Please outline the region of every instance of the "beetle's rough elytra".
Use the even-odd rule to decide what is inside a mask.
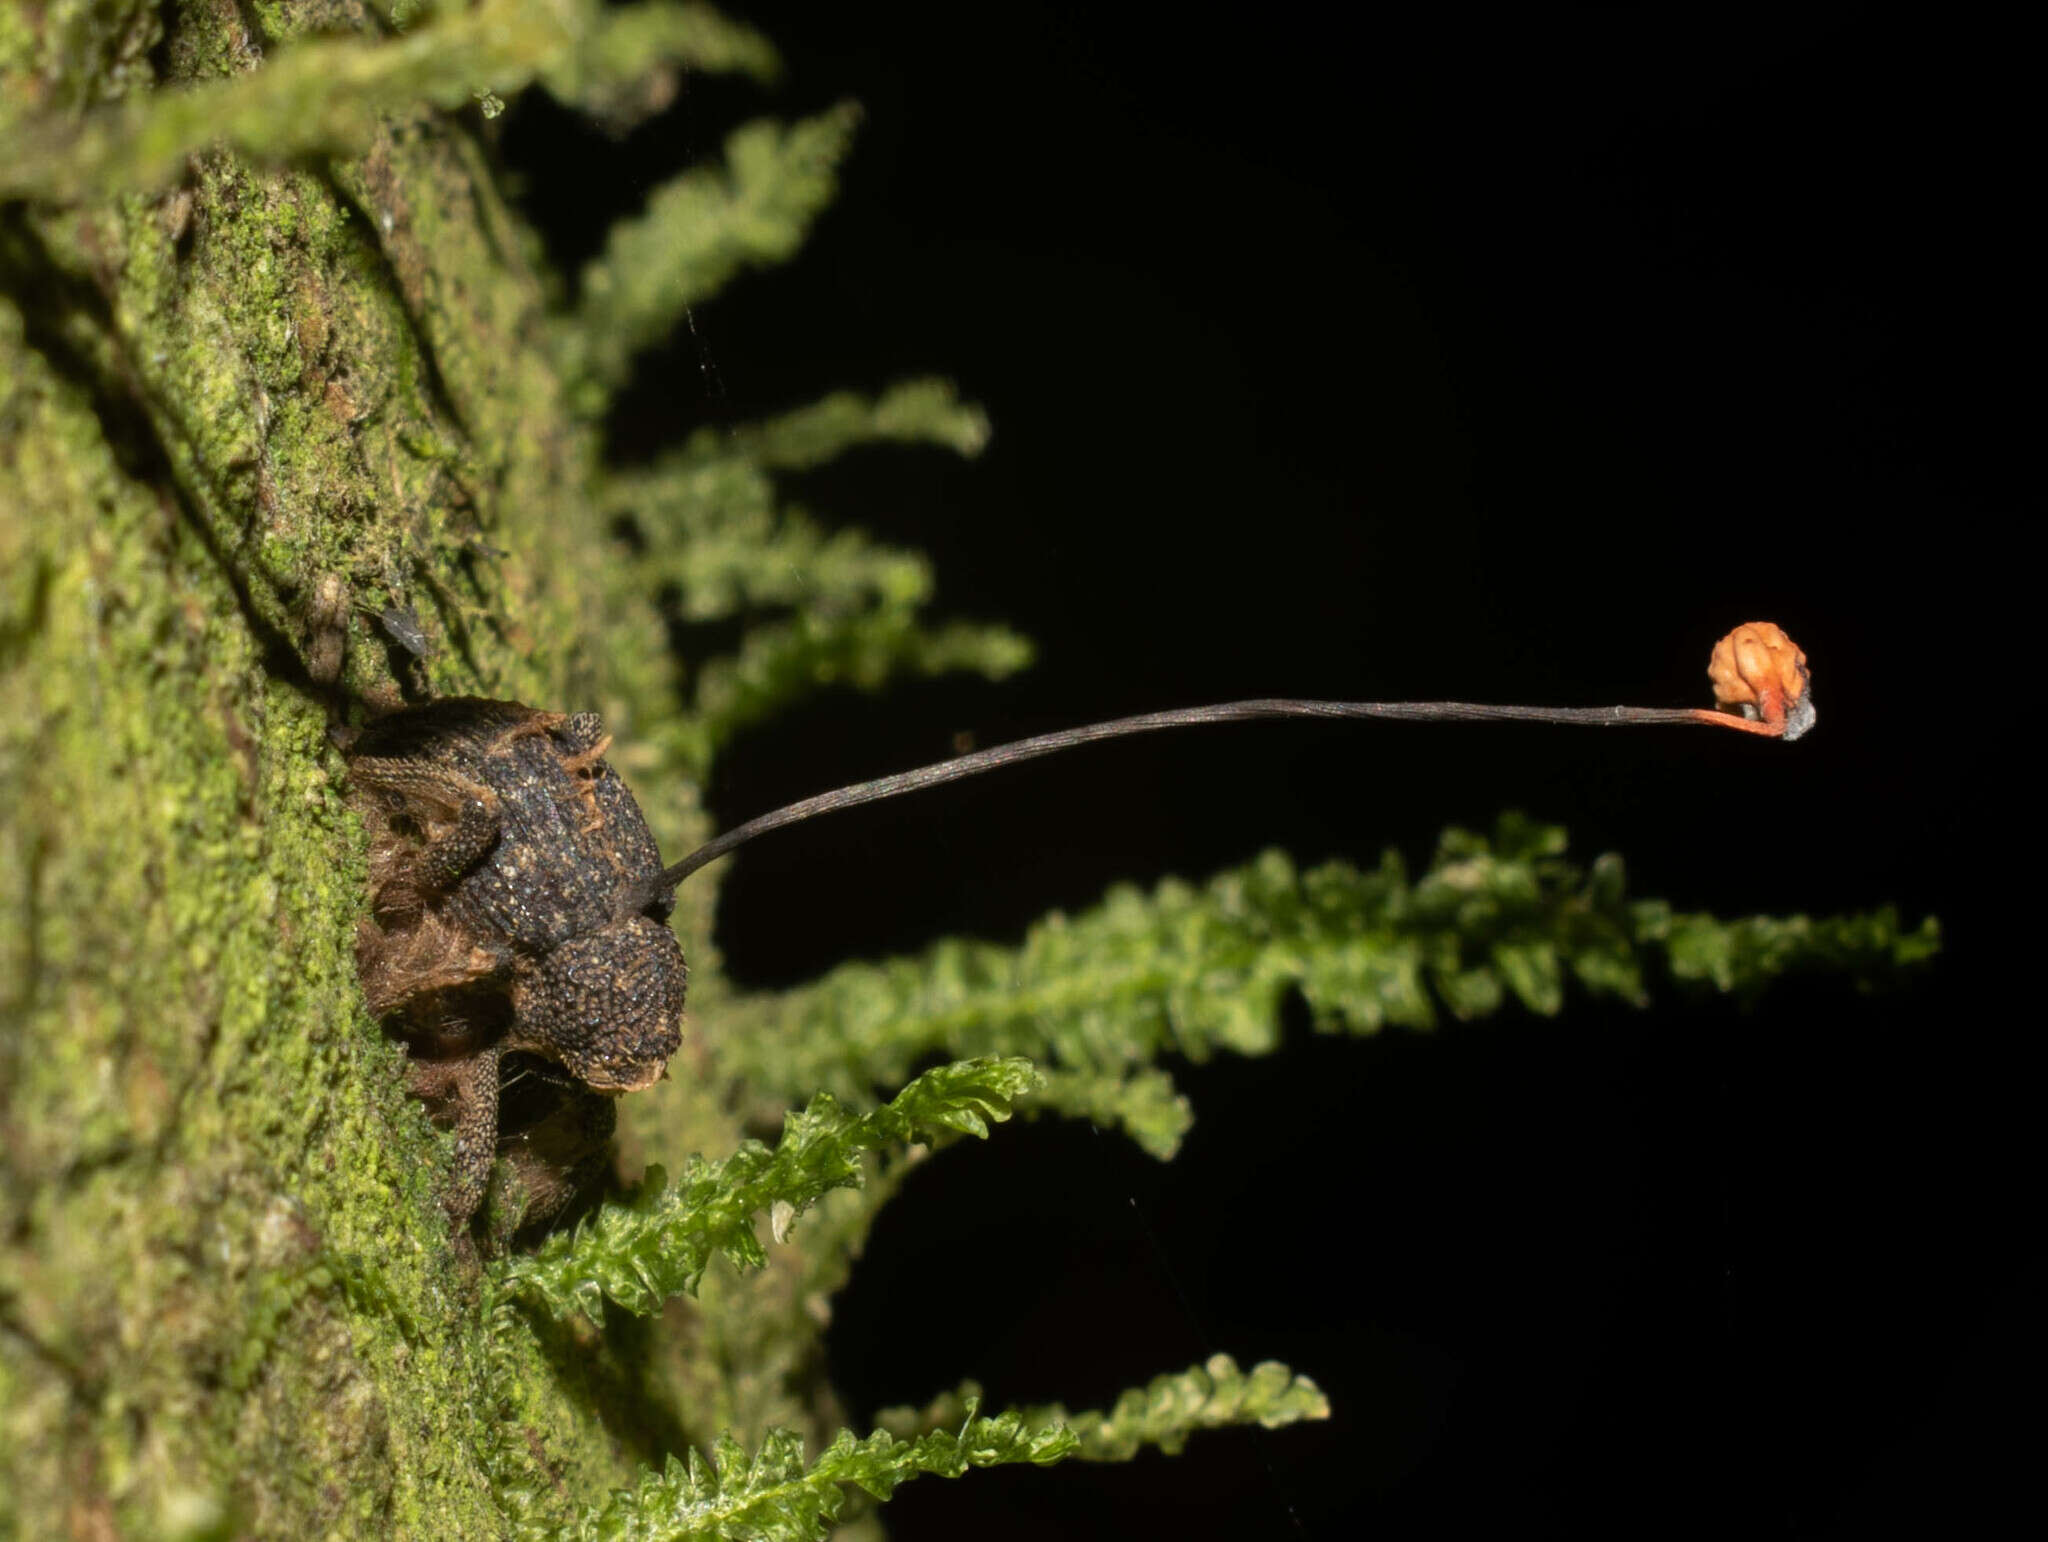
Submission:
[[[480,698],[449,698],[383,716],[347,741],[353,800],[370,834],[370,912],[359,932],[357,960],[369,1006],[410,1042],[413,1089],[455,1125],[458,1146],[446,1207],[460,1232],[476,1214],[503,1146],[528,1195],[520,1227],[552,1220],[599,1169],[616,1119],[610,1098],[656,1082],[680,1044],[688,967],[668,923],[675,887],[694,871],[756,837],[811,817],[959,779],[1101,739],[1194,725],[1289,717],[1426,721],[1530,721],[1585,726],[1703,724],[1792,741],[1815,724],[1806,655],[1771,622],[1738,626],[1715,647],[1709,669],[1719,709],[1553,708],[1445,702],[1344,702],[1262,699],[1134,716],[1026,739],[808,798],[736,826],[667,868],[632,794],[603,757],[611,739],[594,713],[566,714]],[[500,1107],[510,1059],[534,1082]]]

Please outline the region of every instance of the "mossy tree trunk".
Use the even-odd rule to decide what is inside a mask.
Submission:
[[[401,651],[377,646],[376,609],[412,605],[440,642],[414,687],[598,707],[626,746],[660,696],[660,662],[593,641],[660,626],[596,580],[586,507],[599,446],[544,348],[546,283],[492,179],[472,121],[424,110],[382,119],[365,154],[276,173],[200,152],[171,189],[112,201],[0,205],[0,768],[8,806],[0,851],[0,1169],[0,1530],[23,1535],[503,1535],[512,1503],[563,1514],[683,1442],[828,1414],[802,1365],[734,1374],[733,1322],[760,1337],[802,1305],[788,1261],[745,1283],[746,1311],[677,1303],[672,1323],[572,1338],[529,1327],[488,1337],[436,1201],[448,1143],[402,1090],[402,1056],[362,1011],[350,958],[362,887],[359,829],[346,812],[326,729],[339,701],[392,692]],[[235,75],[295,33],[371,24],[349,1],[125,3],[17,12],[9,88],[110,99],[160,65],[172,81]],[[626,1143],[725,1150],[738,1138],[728,1118],[679,1078],[633,1112]],[[690,789],[643,765],[643,793],[667,849],[698,833]],[[678,930],[702,938],[709,886],[686,896]],[[338,618],[351,638],[339,684],[328,688]],[[696,956],[699,1001],[717,991],[711,960]]]
[[[664,99],[646,80],[667,61],[768,74],[767,44],[697,5],[479,0],[426,15],[403,0],[46,0],[0,9],[0,1533],[82,1536],[822,1535],[847,1509],[917,1473],[1178,1448],[1194,1429],[1325,1417],[1315,1386],[1273,1362],[1242,1372],[1222,1355],[1084,1415],[1051,1406],[980,1418],[948,1395],[863,1440],[843,1430],[821,1367],[821,1327],[869,1218],[927,1141],[981,1132],[1022,1094],[1172,1155],[1191,1117],[1161,1058],[1274,1051],[1283,999],[1305,996],[1319,1029],[1364,1032],[1521,1005],[1548,1016],[1574,989],[1646,1001],[1646,969],[1745,992],[1806,964],[1883,976],[1931,956],[1937,931],[1876,915],[1722,922],[1627,897],[1619,859],[1567,863],[1562,832],[1508,818],[1490,843],[1451,831],[1428,874],[1259,863],[1041,923],[1019,948],[957,942],[779,994],[736,998],[710,950],[711,875],[685,885],[673,923],[691,956],[690,1018],[673,1080],[621,1101],[622,1166],[712,1156],[578,1235],[484,1271],[453,1242],[439,1201],[450,1141],[404,1092],[403,1053],[365,1014],[352,965],[364,860],[328,728],[409,695],[478,694],[601,713],[664,851],[679,855],[707,833],[695,787],[722,740],[813,687],[964,667],[1001,675],[1029,652],[1001,628],[923,625],[929,566],[780,507],[773,477],[875,439],[979,448],[988,425],[938,381],[815,405],[684,445],[633,471],[605,468],[597,421],[636,353],[742,266],[786,258],[829,196],[852,112],[737,130],[719,167],[686,170],[613,231],[569,308],[491,178],[482,113],[531,82],[616,119]],[[731,653],[677,665],[664,619],[739,622]],[[709,1449],[717,1469],[674,1465],[607,1503],[643,1466]],[[781,1147],[742,1144],[793,1107]]]

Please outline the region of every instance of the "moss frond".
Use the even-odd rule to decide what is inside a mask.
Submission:
[[[582,270],[579,309],[559,335],[564,375],[584,383],[576,398],[585,411],[600,412],[609,393],[626,380],[635,353],[665,336],[689,306],[706,298],[744,268],[783,261],[792,255],[836,190],[836,169],[850,144],[859,109],[849,103],[791,125],[765,120],[743,126],[728,137],[723,164],[695,168],[654,190],[641,217],[614,225],[605,252]]]
[[[801,1438],[786,1429],[771,1432],[753,1457],[729,1437],[719,1442],[708,1461],[692,1450],[686,1460],[671,1456],[664,1471],[618,1494],[583,1521],[575,1536],[606,1542],[691,1542],[743,1538],[779,1542],[813,1542],[828,1535],[853,1488],[884,1501],[905,1481],[926,1474],[957,1478],[971,1468],[1024,1463],[1046,1467],[1066,1459],[1122,1462],[1148,1446],[1177,1454],[1196,1430],[1254,1424],[1269,1428],[1329,1417],[1328,1401],[1314,1383],[1276,1362],[1265,1362],[1244,1373],[1228,1355],[1217,1355],[1202,1366],[1158,1378],[1121,1396],[1111,1410],[1070,1414],[1058,1404],[982,1416],[979,1393],[971,1388],[941,1399],[922,1413],[894,1409],[879,1416],[881,1427],[862,1440],[846,1430],[807,1468]]]
[[[1076,1437],[1064,1428],[1034,1428],[1017,1413],[985,1418],[972,1410],[957,1430],[934,1430],[914,1440],[899,1440],[879,1430],[862,1440],[846,1430],[806,1469],[802,1438],[789,1430],[773,1430],[752,1457],[730,1437],[719,1442],[708,1462],[693,1449],[686,1462],[671,1455],[663,1473],[650,1473],[638,1487],[621,1491],[583,1520],[572,1535],[595,1542],[823,1542],[855,1487],[877,1499],[887,1499],[901,1483],[925,1473],[957,1478],[971,1468],[1013,1464],[1050,1465],[1073,1453]]]
[[[1385,1024],[1428,1028],[1443,1010],[1460,1019],[1492,1013],[1510,997],[1541,1016],[1560,1011],[1568,979],[1590,993],[1646,1004],[1645,972],[1659,963],[1675,978],[1747,996],[1792,969],[1820,969],[1873,980],[1922,964],[1939,945],[1934,921],[1906,930],[1891,909],[1847,917],[1720,920],[1626,897],[1622,860],[1608,854],[1584,870],[1564,859],[1565,832],[1506,815],[1491,840],[1460,830],[1445,833],[1429,871],[1411,883],[1394,852],[1368,871],[1337,861],[1303,873],[1277,851],[1199,886],[1169,879],[1148,895],[1120,886],[1089,912],[1047,916],[1017,948],[951,939],[917,958],[844,966],[802,991],[736,1002],[722,1015],[721,1062],[753,1093],[773,1097],[824,1087],[858,1104],[874,1087],[897,1086],[923,1056],[1026,1055],[1048,1068],[1047,1088],[1032,1106],[1119,1125],[1153,1155],[1171,1157],[1191,1118],[1186,1104],[1154,1064],[1163,1055],[1264,1054],[1276,1047],[1282,1002],[1299,990],[1319,1031],[1373,1032]]]
[[[874,544],[857,530],[827,531],[802,513],[761,506],[703,526],[681,543],[650,545],[645,565],[651,575],[675,586],[678,613],[691,623],[718,620],[752,610],[810,604],[840,610],[859,605],[917,606],[929,599],[933,584],[930,564],[916,552]]]
[[[1631,912],[1639,940],[1659,947],[1675,979],[1710,984],[1720,990],[1751,998],[1772,980],[1797,969],[1816,966],[1850,969],[1861,989],[1875,988],[1884,974],[1925,964],[1940,951],[1940,929],[1935,917],[1924,918],[1918,929],[1903,929],[1894,906],[1864,913],[1823,918],[1754,916],[1725,921],[1707,915],[1674,913],[1662,901],[1640,901]]]
[[[807,611],[788,620],[750,629],[737,654],[710,660],[699,674],[685,735],[678,738],[687,764],[702,765],[739,730],[778,711],[795,698],[824,686],[843,685],[871,692],[904,675],[931,675],[968,669],[998,680],[1026,666],[1033,656],[1030,642],[1007,628],[966,623],[927,628],[909,607],[895,605],[846,617]]]
[[[751,1140],[717,1163],[692,1157],[674,1185],[658,1166],[649,1169],[637,1195],[627,1203],[607,1206],[575,1233],[555,1236],[533,1255],[513,1260],[502,1273],[504,1287],[563,1319],[578,1311],[596,1322],[605,1298],[639,1315],[653,1314],[675,1295],[693,1294],[713,1254],[723,1253],[738,1267],[762,1267],[768,1258],[753,1229],[758,1212],[773,1209],[778,1236],[826,1192],[860,1183],[862,1154],[889,1146],[962,1134],[986,1137],[989,1123],[1008,1119],[1014,1101],[1035,1087],[1038,1075],[1026,1061],[986,1059],[941,1066],[917,1078],[887,1105],[864,1115],[852,1114],[826,1093],[786,1117],[783,1136],[774,1150]]]
[[[851,391],[838,391],[814,403],[766,421],[728,431],[698,430],[677,457],[688,466],[736,459],[776,470],[805,470],[827,463],[855,446],[877,442],[926,443],[948,447],[966,458],[978,455],[988,442],[990,429],[986,414],[977,404],[960,402],[953,382],[930,377],[902,381],[873,399]]]
[[[870,602],[915,606],[929,597],[932,585],[931,566],[919,553],[873,544],[857,531],[825,532],[802,514],[777,510],[772,470],[808,469],[859,445],[882,442],[939,444],[971,456],[986,442],[986,418],[977,406],[959,403],[949,381],[915,380],[899,384],[875,399],[845,391],[773,419],[721,433],[699,431],[684,448],[648,469],[608,476],[598,505],[605,516],[631,521],[636,538],[635,567],[677,587],[677,609],[685,621],[717,620],[753,608],[807,604],[836,610]]]
[[[314,154],[349,154],[367,147],[380,115],[426,106],[456,108],[484,95],[511,96],[539,79],[563,100],[581,104],[671,61],[707,71],[742,70],[766,78],[777,68],[773,50],[761,36],[702,5],[648,4],[613,13],[598,0],[484,0],[473,9],[455,8],[399,35],[323,37],[288,43],[255,70],[201,83],[140,93],[82,115],[55,112],[12,123],[10,152],[0,163],[0,196],[62,201],[156,188],[180,176],[187,156],[216,144],[249,162],[274,166]]]
[[[542,75],[543,83],[561,100],[574,104],[587,103],[598,92],[639,78],[657,63],[671,61],[705,73],[743,73],[766,85],[781,74],[781,62],[771,42],[751,28],[724,17],[709,5],[648,0],[622,7],[595,6],[596,23],[581,34],[580,47],[555,61]]]
[[[972,455],[986,442],[987,421],[978,406],[961,403],[949,381],[923,379],[903,382],[872,398],[845,391],[774,418],[721,433],[702,432],[651,468],[608,476],[599,499],[599,511],[633,531],[626,566],[639,582],[660,585],[675,618],[692,624],[742,617],[751,621],[735,652],[696,662],[689,712],[666,730],[662,749],[681,767],[701,773],[731,736],[817,688],[836,685],[875,691],[897,676],[970,668],[997,679],[1029,664],[1030,644],[1006,628],[970,625],[930,628],[917,615],[933,591],[930,563],[919,553],[875,544],[857,530],[828,531],[800,512],[778,507],[772,471],[813,468],[861,444],[930,442]]]
[[[1076,1435],[1075,1460],[1125,1462],[1147,1447],[1176,1455],[1196,1431],[1255,1424],[1268,1429],[1330,1417],[1329,1400],[1313,1381],[1277,1361],[1261,1362],[1246,1373],[1228,1354],[1217,1354],[1200,1366],[1154,1378],[1146,1387],[1125,1390],[1110,1410],[1068,1411],[1063,1404],[1034,1405],[1015,1410],[1031,1428],[1067,1427]],[[876,1423],[903,1439],[924,1430],[958,1424],[981,1396],[979,1387],[971,1382],[920,1409],[896,1408],[879,1411]]]

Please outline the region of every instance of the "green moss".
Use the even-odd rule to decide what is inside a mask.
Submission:
[[[832,1404],[795,1366],[815,1334],[779,1269],[726,1291],[722,1326],[613,1327],[574,1343],[518,1314],[484,1321],[476,1282],[450,1248],[436,1198],[448,1144],[403,1092],[400,1056],[361,1011],[350,954],[361,898],[360,834],[343,808],[321,691],[318,597],[338,583],[348,635],[340,700],[394,690],[362,606],[412,604],[433,636],[426,687],[598,707],[667,847],[706,834],[694,789],[639,732],[674,707],[673,671],[645,584],[565,512],[597,505],[598,441],[569,411],[548,352],[547,282],[463,131],[415,108],[378,121],[358,159],[273,174],[211,152],[169,193],[0,214],[0,360],[0,654],[7,711],[0,757],[14,799],[0,828],[5,1173],[0,1258],[0,1527],[39,1535],[114,1525],[127,1534],[500,1536],[512,1517],[545,1525],[733,1413],[751,1437]],[[232,6],[179,9],[165,56],[183,79],[240,76],[254,57]],[[709,1097],[675,1096],[633,1111],[628,1143],[669,1156],[736,1145],[734,1117]],[[593,80],[643,68],[615,28],[597,39]],[[696,884],[677,920],[686,938],[708,936],[713,885]],[[707,1330],[752,1358],[730,1379],[697,1356]],[[703,35],[704,12],[661,9],[632,23],[657,42],[685,19]],[[279,37],[318,21],[320,7],[282,4],[261,19]],[[118,89],[101,64],[49,63],[49,79]],[[48,37],[8,34],[5,69],[33,66]],[[719,994],[711,950],[692,946],[700,1002]]]
[[[523,1322],[489,1337],[437,1207],[447,1143],[403,1092],[400,1056],[362,1013],[350,954],[364,876],[312,672],[310,597],[331,574],[352,594],[416,603],[437,634],[433,687],[599,704],[629,731],[666,677],[646,666],[614,673],[593,621],[635,615],[556,511],[585,501],[597,445],[561,410],[555,380],[526,344],[541,325],[542,290],[462,137],[418,115],[385,126],[364,158],[334,172],[266,175],[213,155],[173,194],[18,215],[0,238],[0,280],[30,308],[0,302],[0,661],[5,663],[4,975],[0,1105],[6,1107],[0,1261],[0,1521],[28,1535],[114,1524],[124,1533],[502,1535],[507,1504],[546,1515],[568,1492],[601,1492],[649,1457],[591,1416],[592,1389]],[[239,21],[231,9],[188,13],[174,59],[217,59]],[[352,611],[347,686],[389,691],[385,661]],[[664,799],[671,840],[695,817],[680,796]]]
[[[40,111],[72,113],[150,84],[154,74],[147,57],[162,35],[161,8],[151,0],[43,0],[42,4],[0,7],[0,119]]]
[[[704,6],[648,3],[611,15],[600,0],[482,0],[474,6],[449,6],[397,38],[378,37],[365,11],[350,0],[281,0],[249,10],[204,1],[179,5],[166,52],[173,89],[141,94],[157,18],[128,0],[104,0],[100,6],[60,5],[0,36],[0,68],[14,75],[28,110],[0,170],[0,193],[63,201],[122,189],[153,190],[177,180],[187,158],[211,144],[227,144],[248,161],[275,167],[317,153],[358,153],[378,131],[380,115],[431,106],[459,110],[481,95],[512,95],[538,78],[563,101],[588,104],[623,115],[647,75],[673,62],[769,75],[776,63],[765,41]],[[70,109],[107,101],[89,114]]]
[[[441,1462],[433,1426],[459,1414],[476,1389],[460,1362],[395,1369],[406,1348],[391,1325],[316,1284],[322,1259],[351,1256],[413,1301],[444,1301],[444,1334],[466,1336],[447,1259],[415,1245],[436,1214],[430,1174],[440,1142],[400,1092],[395,1053],[360,1013],[349,950],[360,879],[356,840],[329,775],[319,705],[269,678],[232,587],[174,508],[115,468],[87,403],[24,344],[20,313],[0,310],[8,554],[44,574],[35,616],[9,615],[27,634],[8,681],[0,750],[14,799],[6,844],[24,856],[2,925],[31,945],[7,985],[6,1150],[5,1358],[10,1383],[8,1449],[27,1458],[6,1483],[26,1535],[57,1533],[82,1506],[107,1513],[126,1534],[155,1534],[178,1517],[220,1511],[261,1532],[332,1507],[443,1514],[486,1534],[495,1523],[483,1485]],[[409,1449],[434,1459],[410,1471],[387,1460]]]

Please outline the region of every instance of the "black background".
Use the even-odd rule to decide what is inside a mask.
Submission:
[[[1199,1124],[1166,1168],[1084,1125],[1022,1124],[931,1164],[885,1215],[832,1328],[833,1369],[856,1418],[977,1376],[994,1404],[1060,1398],[1082,1407],[1216,1350],[1293,1363],[1333,1397],[1327,1425],[1200,1436],[1184,1458],[914,1483],[886,1512],[896,1538],[1563,1535],[1863,1536],[1892,1525],[1963,1526],[2022,1456],[2003,1401],[2032,1383],[2024,1113],[2033,809],[2004,743],[2033,585],[2021,543],[2019,219],[2036,182],[2020,150],[2020,41],[1928,11],[1569,7],[1536,14],[1149,10],[1001,4],[749,7],[791,66],[779,93],[693,79],[673,110],[614,143],[534,96],[514,108],[501,143],[558,260],[572,272],[659,180],[712,153],[738,121],[858,98],[869,113],[840,198],[795,266],[741,280],[642,372],[612,424],[619,459],[851,386],[944,372],[993,413],[989,453],[867,451],[793,490],[814,511],[933,554],[942,614],[1006,620],[1040,641],[1041,662],[1011,683],[913,682],[882,699],[830,694],[750,735],[722,760],[711,801],[724,825],[837,784],[1095,717],[1253,695],[1703,705],[1708,647],[1736,621],[1773,618],[1812,655],[1820,726],[1797,747],[1677,730],[1268,725],[1134,741],[820,823],[751,847],[728,878],[718,940],[742,982],[775,986],[957,932],[1013,941],[1045,909],[1089,905],[1113,880],[1204,875],[1278,844],[1304,863],[1397,847],[1419,865],[1444,823],[1485,826],[1506,805],[1571,826],[1576,851],[1623,850],[1637,891],[1728,914],[1898,906],[1943,918],[1946,953],[1912,990],[1872,1000],[1828,979],[1790,983],[1754,1013],[1666,990],[1648,1013],[1594,1005],[1362,1041],[1316,1039],[1297,1016],[1281,1056],[1187,1070]]]

